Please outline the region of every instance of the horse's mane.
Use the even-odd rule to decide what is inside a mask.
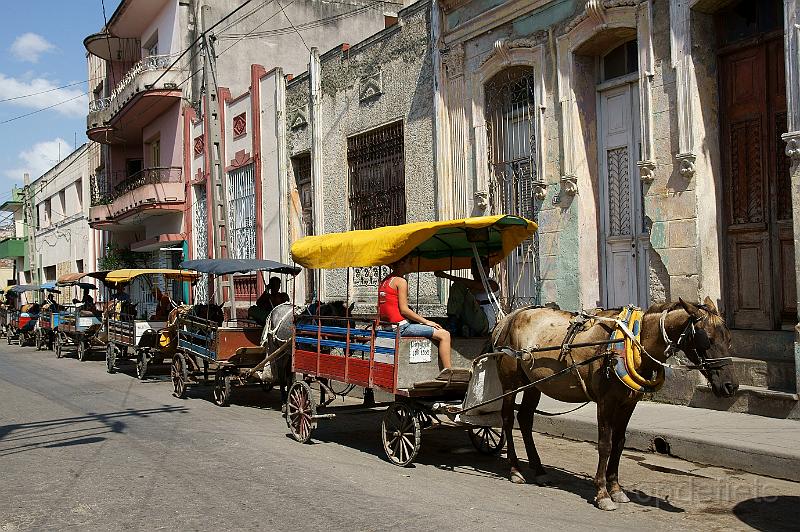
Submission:
[[[695,302],[688,302],[676,301],[674,302],[668,302],[653,304],[646,310],[646,314],[652,314],[661,313],[665,311],[669,312],[675,310],[682,309],[686,310],[686,306],[696,307],[700,312],[698,317],[704,324],[707,320],[710,325],[716,326],[725,325],[725,320],[718,310],[703,303]],[[691,315],[693,313],[687,311]]]

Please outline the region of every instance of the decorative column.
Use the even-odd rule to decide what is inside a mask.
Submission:
[[[800,233],[800,25],[800,0],[784,0],[785,77],[786,83],[787,111],[787,133],[781,136],[786,143],[785,154],[791,158],[791,189],[793,220],[793,227],[795,246],[795,278],[800,280],[800,248],[797,244],[797,238]],[[800,394],[800,323],[795,328],[795,368],[796,390]],[[797,301],[800,302],[800,283],[797,283]]]
[[[641,159],[637,162],[642,182],[649,184],[653,182],[655,178],[656,163],[654,158],[652,114],[652,104],[651,87],[654,74],[653,67],[652,34],[651,29],[652,11],[651,2],[647,1],[637,5],[637,28],[639,75],[640,109],[640,117]]]
[[[694,176],[696,159],[695,142],[693,129],[694,119],[694,113],[692,96],[693,92],[693,66],[691,50],[690,9],[690,0],[671,0],[670,5],[671,63],[676,72],[679,153],[675,156],[680,165],[680,173],[687,181]]]

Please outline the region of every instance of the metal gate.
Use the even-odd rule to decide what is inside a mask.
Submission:
[[[194,237],[194,257],[198,259],[208,258],[208,238],[207,225],[208,221],[207,200],[207,192],[205,184],[193,187],[195,201],[192,206],[193,225]],[[194,302],[199,304],[208,303],[209,290],[208,289],[208,275],[203,273],[195,286],[194,295]]]
[[[230,246],[229,254],[230,258],[256,259],[256,241],[255,224],[256,220],[255,187],[253,165],[251,164],[228,173],[228,198],[230,206],[228,225]]]
[[[538,222],[538,210],[534,194],[534,185],[540,181],[537,168],[534,84],[534,70],[529,67],[512,67],[498,74],[489,81],[485,87],[489,172],[489,200],[491,213],[517,215]],[[541,287],[538,232],[530,239],[522,243],[499,267],[502,302],[508,309],[541,304]]]

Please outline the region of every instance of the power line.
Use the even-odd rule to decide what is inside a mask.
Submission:
[[[22,118],[33,115],[38,113],[58,106],[69,102],[88,95],[88,91],[73,97],[56,103],[43,108],[38,109],[34,111],[20,115],[14,117],[3,121],[0,121],[0,125],[15,121]]]
[[[307,44],[301,33],[297,29],[294,25],[285,11],[279,0],[275,0],[289,23],[294,30],[300,38],[309,53],[310,53],[310,49]]]
[[[3,99],[0,99],[0,103],[16,100],[22,99],[43,94],[44,94],[58,90],[92,82],[103,78],[99,77],[98,78],[94,78],[69,84],[48,89],[37,92],[16,96]]]

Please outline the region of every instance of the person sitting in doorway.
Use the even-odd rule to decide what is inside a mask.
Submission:
[[[452,281],[447,306],[448,321],[447,326],[451,333],[467,337],[477,336],[481,337],[488,336],[496,323],[496,310],[481,279],[481,273],[474,258],[471,262],[472,278],[465,278],[446,273],[442,271],[435,272],[436,277]],[[483,259],[481,265],[491,293],[496,293],[500,290],[498,283],[490,278],[490,269]]]
[[[401,336],[423,337],[433,340],[438,346],[439,358],[443,369],[438,378],[448,379],[451,369],[451,337],[449,332],[436,322],[428,320],[410,309],[408,305],[408,283],[404,276],[414,270],[411,258],[408,256],[390,265],[391,270],[388,276],[383,279],[379,285],[378,309],[380,321],[390,323],[398,328]]]
[[[282,290],[282,283],[279,277],[274,276],[269,279],[267,288],[257,300],[255,304],[248,309],[248,317],[260,325],[264,326],[270,313],[276,306],[290,301],[288,294]]]

